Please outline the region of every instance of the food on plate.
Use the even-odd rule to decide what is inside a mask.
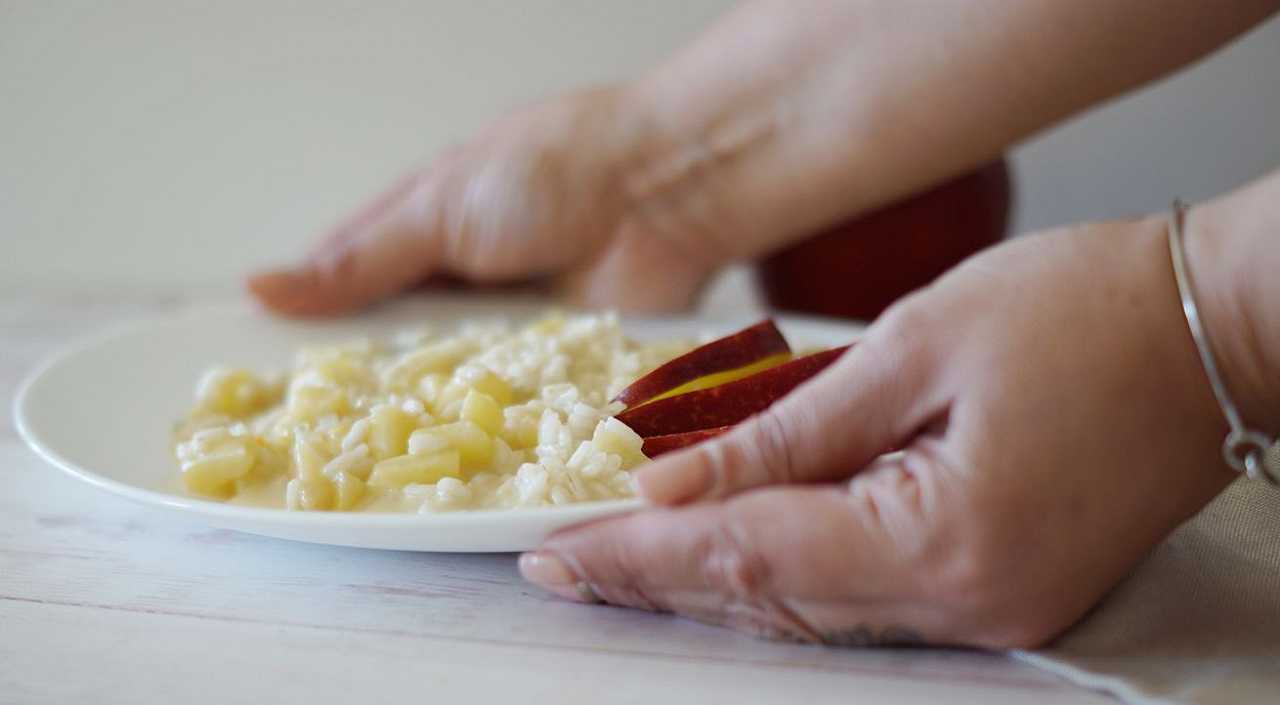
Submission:
[[[742,378],[789,360],[791,347],[771,319],[767,319],[750,327],[700,346],[664,364],[623,389],[614,399],[630,407],[651,401],[711,387]]]
[[[661,399],[630,408],[617,415],[618,419],[644,438],[682,433],[733,425],[761,411],[836,360],[849,346],[844,346],[796,358],[741,379],[716,386]]]
[[[531,507],[634,496],[630,470],[651,458],[710,439],[765,408],[835,360],[846,347],[793,358],[787,341],[769,320],[696,348],[684,341],[636,342],[624,336],[615,315],[551,315],[517,331],[502,323],[466,325],[449,333],[416,332],[385,346],[368,341],[301,349],[289,374],[263,377],[245,369],[214,368],[197,383],[195,407],[177,429],[175,448],[184,487],[193,494],[235,503],[317,511],[438,511]]]
[[[609,400],[630,381],[692,347],[685,341],[639,342],[625,338],[614,315],[551,316],[518,330],[500,323],[477,323],[441,333],[422,331],[385,345],[364,341],[302,349],[288,375],[262,376],[248,370],[219,368],[207,372],[197,386],[195,407],[177,429],[175,450],[185,488],[193,494],[235,503],[305,510],[421,511],[542,506],[634,496],[629,470],[645,460],[640,436],[612,416],[624,406]]]

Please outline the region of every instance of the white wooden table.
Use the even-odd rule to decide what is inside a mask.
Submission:
[[[22,375],[61,343],[121,320],[181,307],[185,298],[153,291],[94,289],[39,293],[0,286],[0,489],[0,703],[129,703],[386,702],[398,697],[419,702],[632,702],[636,703],[781,702],[1009,703],[1080,704],[1111,701],[999,656],[972,652],[915,650],[839,650],[770,643],[663,615],[562,602],[522,583],[512,555],[437,555],[349,549],[280,541],[214,529],[101,493],[61,474],[28,451],[15,436],[8,403]]]

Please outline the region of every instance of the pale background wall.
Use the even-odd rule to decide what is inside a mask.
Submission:
[[[626,75],[658,59],[731,4],[730,0],[418,0],[414,2],[96,2],[0,0],[0,283],[172,283],[228,288],[253,263],[286,258],[353,204],[399,172],[511,104],[576,83]],[[1189,72],[1038,139],[1016,152],[1020,192],[1018,229],[1161,208],[1174,193],[1197,199],[1280,166],[1280,21],[1274,19],[1246,40]]]

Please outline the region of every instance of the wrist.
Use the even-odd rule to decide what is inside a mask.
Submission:
[[[768,107],[766,100],[742,100],[735,96],[713,95],[698,98],[677,94],[684,89],[668,69],[663,68],[620,87],[618,120],[626,144],[619,183],[630,223],[684,251],[710,268],[755,256],[774,247],[779,236],[778,215],[790,209],[777,209],[778,194],[763,196],[760,187],[778,174],[770,168],[768,153],[777,149],[781,127],[776,111]]]
[[[1280,248],[1275,247],[1275,237],[1280,231],[1280,209],[1276,205],[1280,179],[1275,176],[1239,191],[1189,209],[1184,220],[1184,246],[1194,294],[1209,341],[1229,393],[1248,427],[1259,430],[1274,438],[1280,430],[1280,304],[1280,283],[1273,274],[1280,270]]]

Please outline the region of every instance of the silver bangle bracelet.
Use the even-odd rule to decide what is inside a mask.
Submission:
[[[1223,458],[1228,465],[1252,479],[1262,479],[1274,485],[1280,485],[1280,453],[1269,453],[1276,441],[1259,431],[1247,428],[1231,398],[1215,359],[1193,295],[1190,276],[1186,268],[1182,234],[1182,224],[1186,206],[1179,200],[1175,200],[1170,211],[1168,227],[1168,238],[1175,278],[1185,316],[1211,387],[1230,429],[1222,445]]]

